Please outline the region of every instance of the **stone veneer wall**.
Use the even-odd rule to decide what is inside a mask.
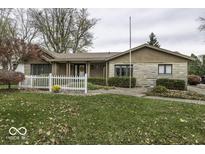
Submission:
[[[133,63],[133,77],[135,77],[137,82],[136,85],[139,86],[152,86],[156,85],[156,79],[161,78],[162,78],[181,79],[186,81],[187,83],[187,63],[166,63],[168,64],[172,64],[172,75],[159,75],[158,72],[158,64],[164,64],[162,63]],[[114,65],[116,64],[110,63],[109,66],[109,77],[113,77],[114,75]],[[121,62],[120,64],[122,64]]]

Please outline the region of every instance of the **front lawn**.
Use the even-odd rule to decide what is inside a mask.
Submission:
[[[0,144],[205,144],[205,105],[186,104],[184,103],[160,101],[128,96],[112,95],[111,94],[91,96],[73,96],[54,94],[45,94],[16,92],[14,93],[0,93]],[[22,127],[26,127],[28,131],[26,136],[22,138],[18,136],[10,136],[8,132],[10,127],[14,127],[18,128]]]

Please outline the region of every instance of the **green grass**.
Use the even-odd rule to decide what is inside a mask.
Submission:
[[[0,84],[0,89],[8,89],[8,85],[6,85]],[[17,89],[18,87],[18,85],[11,85],[12,90],[13,89]]]
[[[97,84],[88,83],[88,90],[95,90],[104,89],[105,90],[114,89],[114,87],[109,86],[95,85]]]
[[[25,93],[21,92],[7,93],[0,93],[0,144],[205,144],[205,106],[203,105],[188,104],[182,103],[153,100],[128,96],[112,95],[111,94],[91,96],[73,96],[54,94]],[[9,135],[8,131],[11,126],[18,128],[21,127],[26,127],[28,131],[24,139],[13,138]]]

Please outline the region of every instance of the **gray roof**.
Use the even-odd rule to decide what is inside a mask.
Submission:
[[[140,49],[145,47],[150,48],[154,50],[160,51],[165,53],[173,55],[179,57],[189,60],[195,60],[191,57],[180,53],[181,52],[176,51],[172,51],[165,49],[156,47],[146,44],[142,44],[142,45],[135,47],[130,50],[127,50],[123,52],[116,54],[118,55],[114,55],[112,56],[107,58],[106,60],[110,60],[115,58],[129,53],[130,51],[133,52]]]
[[[127,50],[123,52],[96,52],[78,53],[73,53],[75,54],[69,53],[60,53],[62,54],[51,52],[46,51],[48,50],[42,50],[46,53],[53,57],[53,59],[48,60],[51,61],[86,61],[108,61],[117,57],[121,56],[130,52],[130,50]],[[185,59],[192,60],[194,59],[190,57],[182,54],[176,51],[172,51],[164,49],[151,46],[147,44],[142,44],[142,45],[135,47],[131,49],[131,52],[138,50],[145,47],[149,48],[166,53],[180,57]]]
[[[119,54],[119,52],[91,52],[89,53],[77,53],[73,54],[71,53],[67,54],[63,53],[59,54],[53,53],[52,54],[54,57],[54,59],[50,61],[90,61],[88,60],[97,61],[104,61],[108,58],[113,56]]]

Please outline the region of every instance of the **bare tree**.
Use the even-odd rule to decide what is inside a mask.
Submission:
[[[16,35],[17,35],[16,37],[20,39],[25,41],[27,43],[32,43],[33,41],[37,36],[38,30],[34,27],[32,26],[31,21],[29,15],[28,9],[24,9],[20,8],[21,9],[15,9],[13,12],[13,26],[16,30]]]
[[[6,70],[16,70],[18,64],[24,61],[29,58],[33,58],[34,57],[39,56],[40,50],[37,45],[32,44],[31,41],[35,38],[36,34],[36,32],[33,28],[29,26],[28,22],[29,22],[27,18],[25,16],[26,10],[20,9],[15,10],[13,9],[0,9],[0,65]]]
[[[11,36],[11,32],[12,26],[11,25],[12,21],[10,17],[12,10],[13,9],[0,9],[0,48],[3,49],[4,47],[4,43],[2,42],[6,42],[3,40],[6,40],[10,39],[12,35]],[[0,66],[4,68],[2,69],[8,69],[8,68],[10,64],[9,64],[7,59],[12,58],[11,56],[11,52],[6,50],[0,50]],[[3,55],[4,53],[4,57]]]
[[[33,27],[32,28],[31,22],[29,18],[28,9],[0,9],[0,38],[4,38],[13,37],[23,40],[28,43],[30,43],[36,38],[37,34],[37,29]]]
[[[58,53],[69,52],[83,52],[92,45],[93,34],[89,30],[97,23],[97,19],[90,19],[88,14],[87,9],[74,9],[70,8],[64,9],[56,8],[54,9],[0,9],[0,64],[4,69],[11,70],[15,70],[18,64],[30,58],[40,56],[40,49],[37,45],[33,44],[39,40],[43,41],[44,46],[49,50],[54,51]]]
[[[10,37],[10,28],[9,24],[10,26],[12,21],[10,17],[10,16],[12,12],[12,9],[8,9],[4,8],[5,9],[0,9],[0,38],[5,38]]]
[[[86,51],[86,48],[92,45],[92,41],[93,37],[92,33],[89,32],[90,29],[96,24],[97,20],[98,19],[89,19],[89,15],[87,11],[87,9],[82,9],[78,12],[76,13],[75,18],[75,27],[73,31],[72,30],[73,43],[72,48],[73,52],[82,52]]]
[[[86,9],[82,9],[78,10],[79,9],[65,8],[56,8],[52,9],[31,9],[29,10],[31,18],[32,18],[34,27],[36,27],[39,31],[44,41],[44,45],[47,49],[58,53],[69,52],[81,52],[86,50],[86,48],[92,45],[92,40],[93,36],[90,32],[90,29],[96,24],[97,20],[98,19],[89,19],[89,14],[88,14]]]

